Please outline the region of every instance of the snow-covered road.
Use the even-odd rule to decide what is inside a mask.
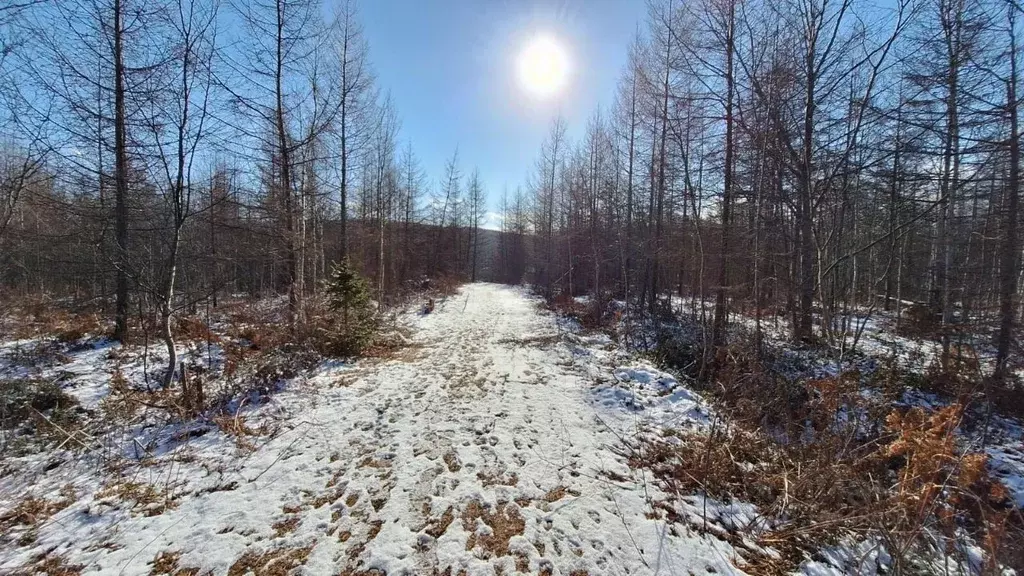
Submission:
[[[142,473],[138,481],[183,492],[175,507],[149,516],[88,495],[52,518],[39,532],[33,546],[0,552],[0,571],[30,561],[33,555],[48,549],[90,572],[143,575],[164,564],[230,576],[293,567],[303,574],[484,575],[517,573],[576,575],[735,573],[731,547],[655,517],[648,502],[660,493],[616,453],[620,433],[636,415],[599,402],[594,383],[614,380],[614,353],[578,337],[568,342],[555,319],[520,289],[473,283],[413,322],[415,345],[387,362],[322,370],[307,382],[277,396],[277,409],[288,416],[286,429],[240,460],[234,448],[212,436],[193,439],[189,458]],[[75,478],[54,478],[54,487]]]

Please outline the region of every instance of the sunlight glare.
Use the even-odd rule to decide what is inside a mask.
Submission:
[[[553,38],[549,36],[536,36],[526,45],[520,54],[518,60],[518,72],[519,80],[525,90],[539,98],[545,98],[553,96],[561,92],[567,82],[569,65],[567,54],[561,45]]]

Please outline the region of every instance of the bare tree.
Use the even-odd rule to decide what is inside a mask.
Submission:
[[[161,334],[167,349],[168,364],[162,383],[165,388],[171,385],[177,364],[177,354],[172,327],[172,317],[175,311],[175,292],[182,235],[193,209],[193,168],[200,147],[206,138],[212,80],[212,61],[216,46],[216,3],[206,4],[198,0],[178,0],[169,25],[173,32],[175,66],[168,74],[168,81],[163,91],[165,98],[159,120],[151,125],[157,153],[166,181],[167,208],[170,213],[170,227],[165,259],[155,295],[159,305]]]
[[[271,150],[275,164],[273,188],[274,208],[279,211],[280,237],[285,261],[284,286],[288,294],[290,323],[294,328],[302,313],[302,294],[300,272],[299,212],[296,200],[297,170],[297,152],[319,137],[334,122],[340,107],[338,99],[323,95],[330,88],[314,81],[319,77],[315,70],[322,52],[328,48],[329,30],[322,21],[318,3],[312,0],[257,0],[252,2],[236,3],[235,9],[246,24],[248,48],[226,60],[240,81],[227,87],[237,108],[248,122],[235,124],[237,128],[254,142],[255,149]],[[297,124],[305,121],[305,129]]]
[[[1007,137],[1008,161],[1008,178],[1006,196],[1005,228],[1001,253],[1000,279],[999,283],[1000,317],[999,329],[996,340],[995,374],[998,379],[1006,376],[1015,322],[1014,297],[1017,291],[1017,278],[1020,269],[1019,222],[1020,166],[1020,141],[1017,87],[1017,64],[1016,19],[1019,8],[1015,1],[1007,1],[1007,11],[1009,76],[1006,80],[1006,112],[1009,122],[1009,133]]]
[[[472,254],[470,258],[470,265],[471,269],[470,278],[471,282],[476,282],[479,256],[479,229],[485,208],[485,194],[478,169],[474,169],[467,184],[469,211],[468,221],[470,229],[470,240],[472,247]]]
[[[351,158],[357,155],[356,150],[363,135],[360,128],[367,97],[373,82],[368,62],[368,47],[357,19],[355,0],[343,0],[338,12],[337,35],[339,70],[338,118],[335,129],[339,136],[340,178],[340,259],[348,256],[348,234],[347,229],[348,213],[349,177]]]

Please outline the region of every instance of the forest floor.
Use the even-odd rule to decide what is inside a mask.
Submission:
[[[669,522],[657,505],[667,497],[645,469],[629,466],[629,439],[648,427],[698,428],[709,425],[709,411],[700,398],[668,374],[634,358],[602,334],[582,334],[519,288],[473,283],[439,303],[431,314],[408,311],[400,320],[410,328],[411,343],[388,359],[323,364],[286,382],[279,392],[226,418],[122,429],[117,442],[83,436],[63,444],[104,445],[105,449],[53,450],[4,458],[0,470],[0,572],[143,574],[305,574],[470,575],[515,574],[581,575],[738,573],[743,562],[732,545],[696,530],[700,520]],[[694,503],[715,521],[736,526],[753,513],[749,506]],[[82,387],[83,403],[101,393],[94,377]]]

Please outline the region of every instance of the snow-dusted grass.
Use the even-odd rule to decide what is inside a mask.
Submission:
[[[813,406],[825,401],[814,382],[851,381],[858,389],[832,418],[835,426],[844,427],[861,421],[864,430],[877,429],[885,414],[917,408],[933,413],[963,399],[926,392],[914,386],[927,383],[941,350],[937,342],[897,335],[895,317],[883,311],[859,310],[846,319],[850,332],[834,341],[835,347],[795,346],[788,340],[787,326],[773,317],[764,318],[761,324],[764,352],[757,366],[750,366],[751,373],[765,371],[790,383],[790,390],[799,390],[810,382],[803,402]],[[955,430],[956,448],[953,457],[983,450],[988,455],[988,473],[1006,487],[1012,504],[1023,505],[1024,457],[1022,427],[1016,419],[988,414],[984,403],[970,403],[963,424]],[[893,569],[893,560],[879,540],[860,537],[847,537],[838,545],[819,549],[799,567],[802,572],[814,574],[884,573]],[[633,323],[633,341],[644,343],[655,342],[671,328],[680,334],[671,344],[685,347],[699,341],[701,312],[708,323],[712,313],[711,303],[671,298],[673,311],[683,321],[660,326],[646,318]],[[961,530],[949,558],[940,552],[914,558],[920,565],[942,570],[942,565],[974,574],[983,567],[985,553],[974,538]],[[742,398],[738,410],[744,418],[754,417],[755,433],[766,433],[773,439],[778,433],[757,428],[756,422],[773,421],[772,408],[785,390],[776,390],[760,397],[756,389],[764,387],[763,380],[751,378],[749,398]],[[991,369],[992,347],[976,339],[956,348],[956,353],[967,353],[954,364],[968,381],[979,382]],[[753,347],[754,318],[735,312],[731,317],[731,343],[740,348]],[[1013,511],[1007,535],[1015,543],[1020,541],[1019,515]],[[731,372],[721,391],[734,385],[732,377],[748,378],[742,367]],[[780,440],[782,447],[795,441],[802,446],[811,439],[799,436]],[[690,450],[684,459],[698,464],[704,456]],[[684,435],[682,442],[704,442],[702,435]],[[733,349],[727,354],[743,356],[749,351]],[[993,496],[997,512],[1003,497]],[[977,538],[981,533],[976,522],[971,528]],[[998,534],[1000,518],[992,520]],[[631,329],[623,323],[617,330]],[[736,412],[734,404],[726,413]],[[668,443],[680,441],[671,436]]]
[[[580,334],[520,289],[474,283],[439,304],[432,314],[410,313],[403,318],[412,331],[410,350],[391,359],[348,364],[329,362],[279,384],[277,393],[245,402],[227,418],[173,423],[140,423],[90,440],[105,448],[53,451],[6,459],[0,479],[0,516],[6,524],[0,552],[0,573],[57,558],[88,573],[147,574],[157,563],[221,575],[270,566],[301,567],[304,574],[354,574],[374,568],[387,574],[509,574],[520,570],[551,575],[740,573],[741,560],[731,545],[663,518],[652,506],[667,497],[643,470],[630,468],[622,440],[647,430],[707,425],[708,411],[701,399],[673,377],[633,358],[604,336]],[[109,392],[109,351],[83,350],[67,390],[91,407]],[[39,514],[10,516],[30,496],[45,502]],[[751,510],[735,503],[715,509],[723,520]]]
[[[110,379],[116,372],[130,390],[148,390],[163,371],[162,347],[155,345],[146,353],[96,338],[55,345],[40,337],[0,343],[0,377],[52,379],[81,404],[83,433],[56,449],[5,457],[0,467],[0,573],[43,564],[79,567],[86,573],[136,574],[183,569],[218,575],[284,568],[307,574],[508,574],[520,571],[550,575],[740,573],[757,557],[779,560],[780,553],[760,540],[786,521],[736,497],[716,499],[660,481],[645,462],[645,443],[653,439],[669,447],[721,434],[726,420],[682,378],[661,370],[650,359],[660,338],[698,339],[699,327],[601,315],[622,321],[610,334],[583,330],[578,321],[545,310],[540,301],[522,289],[475,283],[438,302],[432,314],[409,310],[398,319],[411,336],[391,357],[348,362],[329,360],[254,386],[252,371],[236,373],[221,409],[194,418],[147,408],[115,423],[118,395]],[[786,348],[782,332],[767,337],[779,351],[777,369],[795,378],[824,378],[855,366],[866,374],[882,365],[882,348],[837,356]],[[892,559],[878,540],[853,538],[823,548],[797,568],[805,574],[867,573],[891,569]],[[1021,503],[1024,489],[1020,426],[996,417],[989,439],[990,467]],[[213,332],[237,334],[223,345],[181,341],[180,355],[216,382],[242,332],[260,338],[259,327],[216,318]],[[947,400],[908,390],[899,405],[943,407]],[[860,342],[877,343],[889,338],[882,323]],[[250,306],[267,318],[277,308],[266,302]],[[913,360],[912,341],[897,343]],[[178,392],[152,390],[157,400]],[[971,559],[982,553],[976,546],[965,551]]]

